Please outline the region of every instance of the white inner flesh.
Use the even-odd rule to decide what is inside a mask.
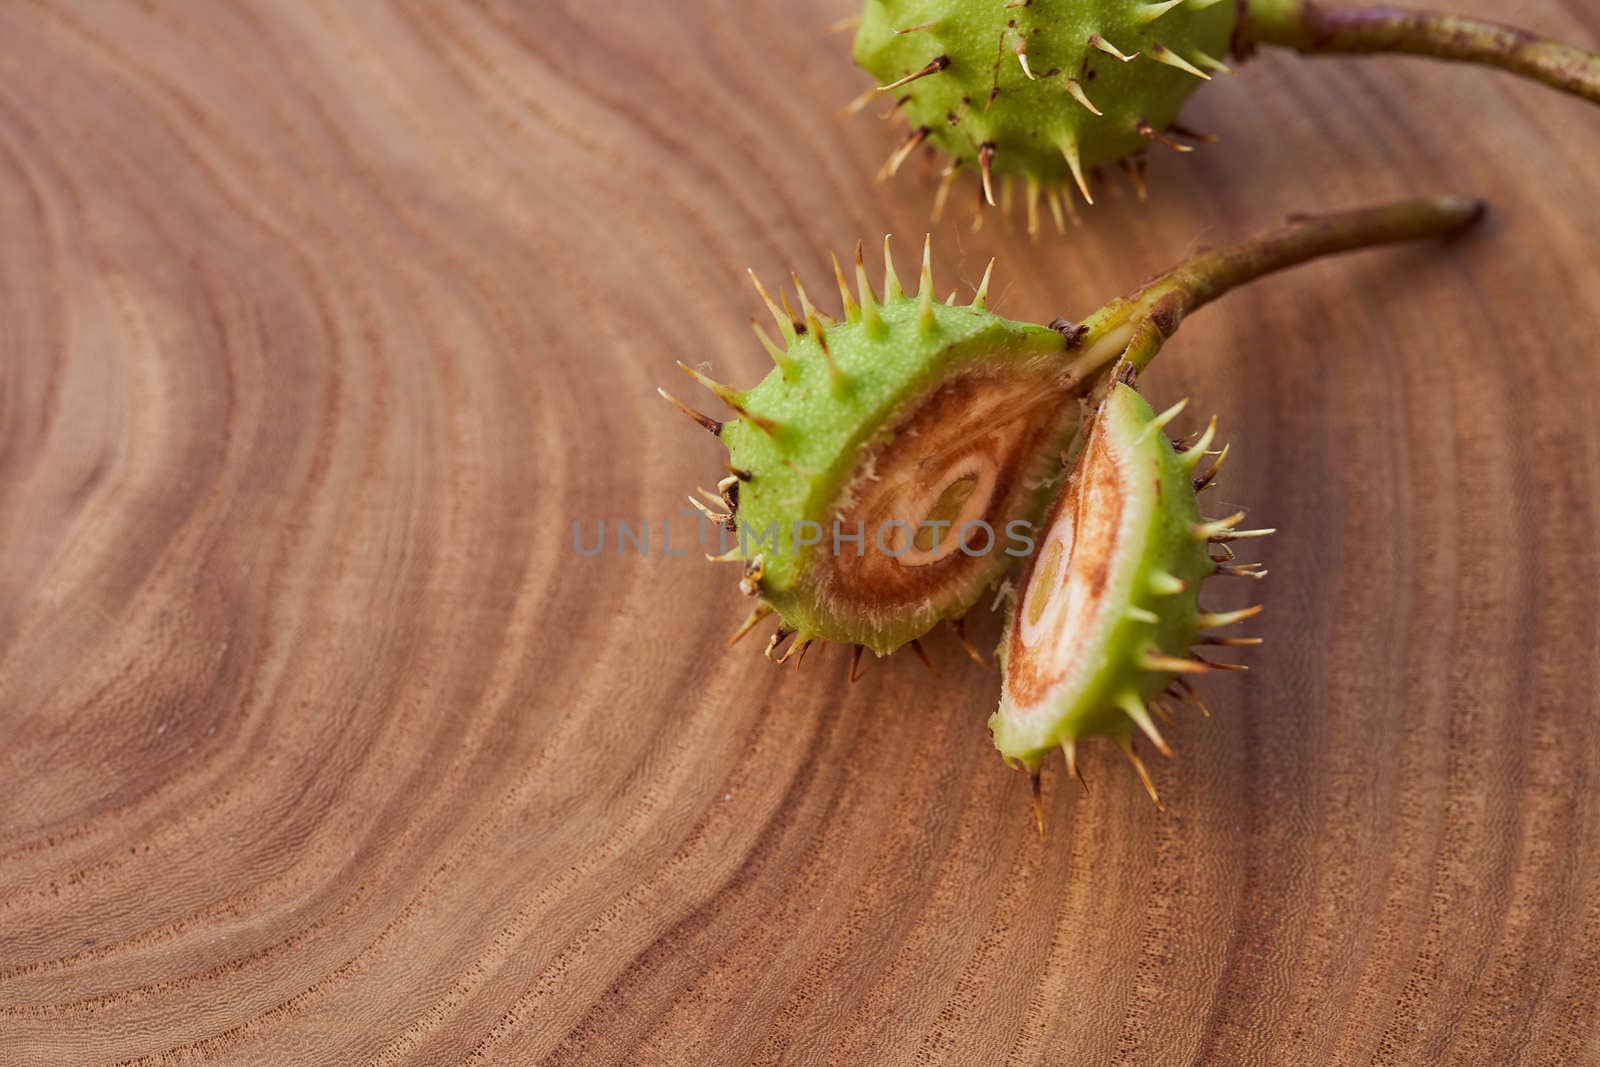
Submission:
[[[926,521],[943,521],[949,524],[935,528],[917,526],[914,532],[898,526],[893,529],[891,548],[896,552],[904,551],[897,561],[904,566],[924,566],[938,561],[958,550],[961,544],[961,530],[966,523],[981,521],[988,511],[997,479],[997,469],[994,461],[988,454],[969,454],[959,458],[925,489],[907,501],[905,509],[906,521],[916,524]],[[959,492],[962,481],[969,481],[970,488],[956,513],[952,516],[941,504],[947,492]],[[967,532],[975,550],[983,547],[989,536],[980,529],[974,529]],[[1005,531],[995,531],[996,542]]]
[[[1121,589],[1127,585],[1129,569],[1137,565],[1137,553],[1125,550],[1134,543],[1143,512],[1126,456],[1111,448],[1103,434],[1087,446],[1085,460],[1094,460],[1073,477],[1089,476],[1074,499],[1069,499],[1038,548],[1040,565],[1034,567],[1022,596],[1019,626],[1022,656],[1014,654],[1008,673],[1019,681],[1026,674],[1032,683],[1009,687],[1013,713],[1025,720],[1056,705],[1063,680],[1084,678],[1094,670],[1104,639],[1127,600]],[[1019,690],[1036,698],[1024,705],[1016,702]],[[1060,564],[1050,567],[1050,555],[1059,544]],[[1120,516],[1116,511],[1117,497],[1121,498]]]

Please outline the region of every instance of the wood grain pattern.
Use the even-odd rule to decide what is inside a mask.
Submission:
[[[572,520],[673,518],[720,452],[652,395],[680,356],[746,383],[764,370],[742,268],[824,281],[828,251],[925,228],[932,182],[867,183],[892,142],[875,121],[830,117],[863,83],[827,26],[847,0],[606,4],[15,0],[0,9],[0,1063],[519,1063],[1600,1064],[1600,724],[1596,712],[1600,408],[1600,114],[1510,78],[1418,61],[1262,58],[1198,96],[1187,117],[1224,145],[1152,167],[1152,203],[1107,197],[1087,229],[1030,246],[1012,227],[967,231],[965,197],[937,232],[937,272],[968,285],[1000,254],[993,307],[1035,321],[1084,313],[1200,242],[1239,235],[1294,211],[1443,191],[1487,195],[1497,213],[1474,239],[1322,262],[1240,293],[1190,321],[1147,379],[1157,401],[1192,393],[1237,445],[1221,493],[1285,532],[1264,548],[1267,646],[1250,676],[1207,686],[1213,719],[1186,725],[1156,776],[1171,810],[1159,816],[1110,748],[1089,749],[1090,797],[1047,775],[1048,841],[1035,838],[1025,778],[1002,767],[984,729],[996,682],[937,637],[938,683],[910,656],[885,660],[849,689],[843,649],[815,650],[798,674],[719,646],[743,608],[727,574],[691,558],[578,557]],[[1594,46],[1600,18],[1584,0],[1455,3]]]

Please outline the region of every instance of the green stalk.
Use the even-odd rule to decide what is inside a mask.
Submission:
[[[1241,45],[1268,44],[1291,48],[1310,55],[1400,53],[1494,66],[1600,104],[1600,56],[1514,28],[1484,20],[1394,7],[1327,4],[1304,0],[1245,0],[1237,38]]]
[[[1334,213],[1292,216],[1284,226],[1218,249],[1201,252],[1150,281],[1130,297],[1117,299],[1095,313],[1079,329],[1073,375],[1084,383],[1121,356],[1137,371],[1145,366],[1186,315],[1239,286],[1263,276],[1326,255],[1427,238],[1447,237],[1470,227],[1482,217],[1487,207],[1482,200],[1438,196]]]

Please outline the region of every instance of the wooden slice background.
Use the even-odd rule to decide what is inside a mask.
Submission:
[[[1600,112],[1499,75],[1406,60],[1309,61],[1267,54],[1200,94],[1185,118],[1224,141],[1189,158],[1154,158],[1151,202],[1106,196],[1086,229],[1030,244],[1014,225],[968,232],[970,189],[936,230],[938,275],[964,288],[998,254],[995,308],[1034,321],[1084,313],[1187,251],[1302,211],[1435,191],[1488,196],[1493,220],[1470,240],[1331,260],[1260,284],[1193,318],[1146,379],[1157,401],[1191,394],[1236,446],[1219,495],[1284,531],[1259,551],[1272,570],[1254,673],[1205,685],[1214,718],[1186,722],[1156,776],[1171,809],[1159,815],[1112,749],[1090,749],[1087,798],[1047,771],[1048,840],[1035,837],[1025,778],[1001,766],[985,732],[997,682],[937,636],[938,680],[901,655],[847,688],[844,649],[815,650],[798,673],[721,645],[744,609],[728,572],[691,558],[578,557],[572,521],[681,518],[685,492],[716,477],[720,448],[653,396],[679,356],[741,383],[764,373],[744,267],[827,289],[826,254],[893,231],[908,257],[927,225],[931,179],[870,183],[892,135],[869,117],[833,117],[865,83],[826,26],[851,6],[755,0],[429,3],[13,0],[0,20],[0,1063],[530,1063],[1575,1064],[1600,1062],[1600,730],[1595,703],[1600,587]],[[1585,0],[1455,4],[1600,46],[1600,14]]]

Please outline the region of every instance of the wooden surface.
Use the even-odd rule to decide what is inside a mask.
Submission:
[[[1000,253],[993,307],[1020,319],[1080,315],[1191,248],[1313,209],[1423,192],[1482,193],[1497,213],[1471,240],[1328,261],[1261,284],[1192,319],[1146,379],[1157,401],[1192,393],[1236,445],[1220,494],[1276,527],[1256,671],[1205,686],[1215,717],[1186,723],[1156,775],[1171,810],[1160,816],[1112,749],[1090,748],[1086,799],[1048,768],[1048,841],[1035,838],[1025,777],[1002,767],[984,729],[997,683],[937,636],[938,682],[908,655],[876,664],[850,689],[844,649],[815,650],[797,674],[720,644],[744,609],[727,572],[692,558],[578,557],[572,520],[676,518],[689,487],[715,479],[719,448],[652,395],[680,356],[744,383],[763,371],[743,268],[825,282],[826,253],[887,232],[921,237],[932,183],[866,183],[893,142],[874,120],[831,117],[864,83],[826,27],[849,3],[265,2],[10,0],[0,23],[0,1063],[507,1063],[1591,1064],[1600,1062],[1600,722],[1596,722],[1600,495],[1600,113],[1507,77],[1412,61],[1261,58],[1201,94],[1186,117],[1224,145],[1153,163],[1151,204],[1107,196],[1085,230],[1030,246],[1013,228],[967,232],[969,190],[935,236],[942,279],[968,285]],[[1457,3],[1595,46],[1600,18],[1585,0]]]

